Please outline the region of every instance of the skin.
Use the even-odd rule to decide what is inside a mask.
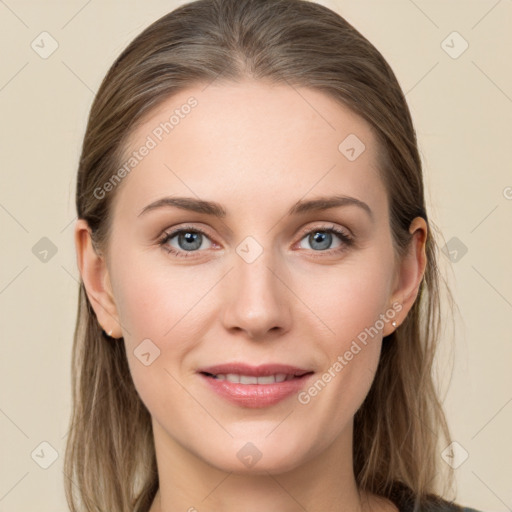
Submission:
[[[232,511],[261,512],[397,510],[390,501],[358,492],[352,468],[353,417],[370,389],[380,355],[382,338],[394,330],[390,320],[309,404],[299,404],[296,395],[263,410],[235,406],[212,392],[196,373],[197,367],[234,361],[256,365],[277,362],[314,370],[319,377],[349,348],[352,341],[397,302],[402,310],[393,318],[399,326],[414,303],[425,268],[426,221],[417,217],[409,227],[413,237],[408,254],[400,261],[394,259],[386,192],[378,171],[376,139],[366,121],[317,90],[249,81],[198,86],[181,92],[153,111],[131,136],[128,150],[139,149],[153,129],[193,94],[199,104],[118,184],[113,210],[113,231],[106,254],[97,254],[92,248],[87,224],[81,218],[74,227],[79,270],[100,325],[125,344],[131,373],[137,390],[152,417],[160,486],[151,511]],[[207,231],[200,249],[184,259],[174,256],[157,244],[161,233],[186,224]],[[145,206],[163,196],[189,196],[219,202],[228,212],[224,219],[169,207],[138,215]],[[295,202],[334,194],[353,196],[367,203],[373,212],[373,221],[360,207],[348,206],[288,217],[286,213]],[[354,234],[355,244],[334,252],[345,243],[334,234],[326,250],[300,229],[317,230],[333,226]],[[337,148],[349,134],[355,134],[367,147],[355,161],[349,161]],[[133,354],[136,347],[147,337],[160,349],[160,355],[147,367]],[[251,235],[264,251],[250,264],[236,253],[237,246]],[[243,466],[236,453],[249,441],[263,454],[253,467]],[[186,253],[187,245],[176,237],[166,245]]]

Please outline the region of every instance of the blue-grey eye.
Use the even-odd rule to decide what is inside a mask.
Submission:
[[[338,242],[338,245],[333,247],[332,245],[333,241],[333,232],[330,230],[322,230],[318,229],[313,231],[303,238],[302,240],[307,240],[311,248],[316,251],[321,251],[327,249],[333,249],[340,246],[342,242]],[[307,247],[301,247],[302,248],[309,248]],[[339,235],[337,235],[339,239]]]
[[[189,230],[181,230],[176,232],[169,235],[165,241],[167,243],[176,249],[189,252],[196,251],[201,248],[203,248],[203,242],[208,239],[203,233],[195,231]],[[177,246],[172,243],[173,240],[176,240]]]

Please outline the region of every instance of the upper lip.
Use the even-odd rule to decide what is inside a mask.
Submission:
[[[214,375],[224,374],[235,374],[249,376],[266,376],[279,374],[283,374],[297,376],[301,376],[308,373],[312,373],[313,371],[289,365],[277,364],[267,364],[256,366],[249,365],[244,363],[226,363],[223,364],[200,368],[196,371],[200,373],[206,373]]]

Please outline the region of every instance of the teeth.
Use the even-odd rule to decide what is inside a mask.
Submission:
[[[291,380],[295,376],[282,373],[278,374],[266,376],[250,376],[235,374],[220,374],[213,376],[219,380],[226,380],[233,383],[248,384],[269,384],[280,383],[286,380]]]
[[[258,378],[255,376],[245,376],[241,375],[240,377],[239,375],[239,382],[242,384],[257,384],[258,382]]]
[[[275,376],[274,375],[270,375],[268,376],[261,376],[256,378],[259,385],[260,384],[272,384],[276,382]]]

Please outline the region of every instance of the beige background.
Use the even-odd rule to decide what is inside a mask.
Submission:
[[[140,30],[182,2],[162,1],[73,1],[0,0],[0,41],[2,64],[0,68],[0,138],[1,156],[0,217],[3,250],[0,268],[1,357],[0,362],[0,512],[67,511],[63,490],[62,462],[70,408],[70,351],[75,320],[78,279],[73,242],[75,172],[87,115],[95,92],[113,59]],[[382,52],[397,74],[413,114],[425,167],[430,215],[448,243],[452,260],[440,253],[459,308],[456,321],[453,375],[448,347],[440,353],[446,410],[454,438],[461,446],[455,454],[456,465],[465,451],[469,456],[456,470],[459,502],[486,511],[512,511],[512,379],[510,369],[512,358],[512,281],[511,264],[512,178],[511,152],[512,90],[512,0],[445,1],[417,0],[334,0],[320,2],[342,14]],[[50,50],[50,36],[39,36],[46,30],[59,46],[46,60],[31,47],[32,40]],[[48,237],[57,252],[41,262],[41,238]],[[48,442],[58,457],[46,470],[39,465],[51,463],[52,449],[41,442]],[[454,59],[466,40],[469,45],[466,51]],[[446,348],[451,334],[446,332]]]

